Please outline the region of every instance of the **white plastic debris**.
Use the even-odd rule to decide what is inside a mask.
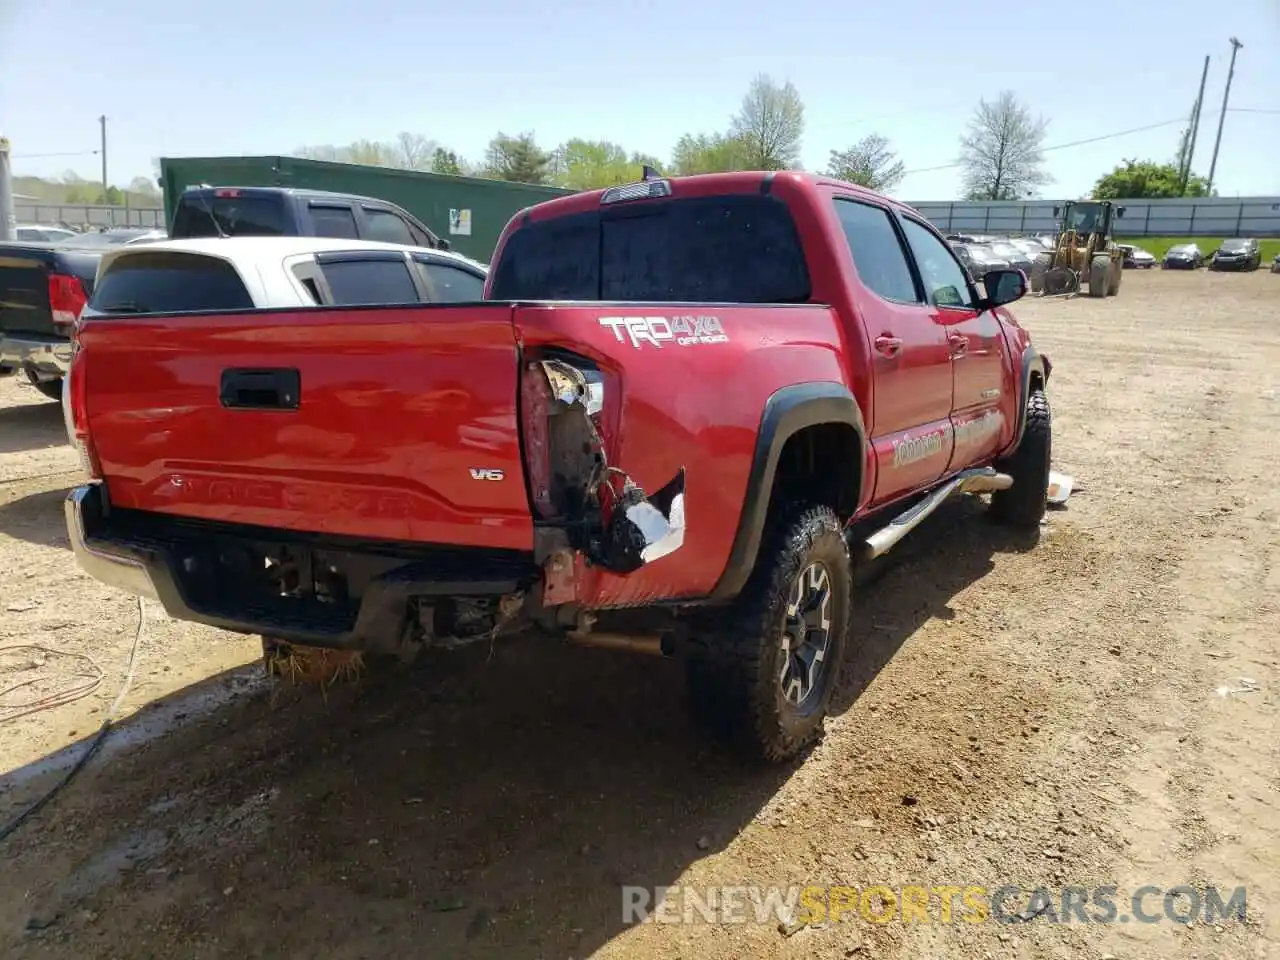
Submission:
[[[1217,688],[1217,694],[1221,697],[1226,697],[1230,695],[1258,692],[1260,688],[1256,680],[1248,677],[1238,677],[1236,685],[1223,684]]]
[[[1072,492],[1074,481],[1072,476],[1050,470],[1047,494],[1047,502],[1057,505],[1065,503]]]

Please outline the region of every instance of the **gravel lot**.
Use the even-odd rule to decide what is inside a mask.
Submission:
[[[859,642],[824,743],[799,768],[759,772],[724,758],[691,728],[678,668],[606,652],[520,644],[443,655],[412,675],[373,678],[328,692],[272,691],[258,676],[255,641],[171,621],[148,606],[126,721],[65,793],[0,847],[0,956],[61,958],[352,957],[905,958],[1247,958],[1280,956],[1280,624],[1276,599],[1280,581],[1280,399],[1280,277],[1128,272],[1118,300],[1028,301],[1017,312],[1054,363],[1055,460],[1079,485],[1066,510],[1052,511],[1037,545],[1015,542],[982,520],[980,501],[956,501],[907,542],[858,594]],[[0,652],[0,690],[28,678],[84,669],[66,654],[90,654],[106,675],[93,696],[0,725],[0,821],[37,795],[84,749],[120,686],[139,620],[136,602],[79,575],[67,550],[59,501],[75,478],[57,407],[13,379],[0,383],[0,645],[38,644],[52,652]],[[623,886],[841,884],[1119,887],[1120,914],[1139,886],[1248,887],[1248,920],[1204,924],[938,922],[876,924],[858,916],[794,931],[771,922],[624,925],[619,887]]]

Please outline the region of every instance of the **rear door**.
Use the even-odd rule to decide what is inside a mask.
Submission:
[[[977,295],[964,270],[947,244],[922,222],[909,216],[899,217],[923,285],[931,321],[946,338],[953,382],[950,418],[955,446],[949,466],[953,470],[973,465],[993,455],[1012,430],[1002,411],[1009,406],[1000,399],[1007,388],[1004,339],[1000,324],[994,311],[977,311]]]
[[[900,226],[888,209],[860,198],[836,196],[834,200],[858,279],[864,289],[857,301],[872,349],[873,408],[869,428],[878,465],[873,504],[885,503],[942,477],[950,459],[952,442],[950,419],[952,403],[952,379],[947,332],[937,320],[936,311],[926,301],[912,270]]]

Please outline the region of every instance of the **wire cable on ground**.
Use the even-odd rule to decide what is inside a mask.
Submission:
[[[118,694],[108,710],[101,726],[91,742],[61,779],[42,796],[27,807],[0,829],[0,841],[5,840],[20,828],[24,823],[47,805],[86,765],[103,744],[116,714],[132,686],[140,644],[145,624],[145,611],[142,599],[137,597],[138,620],[128,662],[126,675]]]
[[[17,644],[0,647],[0,656],[22,652],[76,660],[86,665],[78,671],[63,675],[75,681],[68,685],[30,699],[15,702],[11,698],[16,691],[45,684],[50,678],[46,675],[38,675],[14,684],[0,691],[0,724],[38,712],[67,704],[83,698],[96,690],[103,681],[104,671],[89,655],[63,652],[42,645],[30,644]]]

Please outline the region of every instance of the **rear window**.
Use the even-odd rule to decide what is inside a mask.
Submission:
[[[38,315],[47,319],[49,312],[48,273],[44,264],[40,261],[11,257],[0,257],[0,322],[9,327],[22,327],[24,320],[36,320]]]
[[[122,256],[104,273],[93,293],[88,309],[95,313],[120,314],[245,310],[254,308],[251,296],[233,267],[221,259],[188,253],[154,252]]]
[[[802,247],[788,208],[778,199],[753,194],[675,199],[611,207],[530,224],[515,231],[509,238],[496,267],[492,299],[591,300],[634,302],[790,303],[809,300],[810,284]]]
[[[219,233],[214,221],[221,227],[221,233],[228,236],[278,236],[286,233],[282,196],[253,196],[219,197],[198,194],[182,197],[175,213],[171,236],[185,238],[217,237]]]

